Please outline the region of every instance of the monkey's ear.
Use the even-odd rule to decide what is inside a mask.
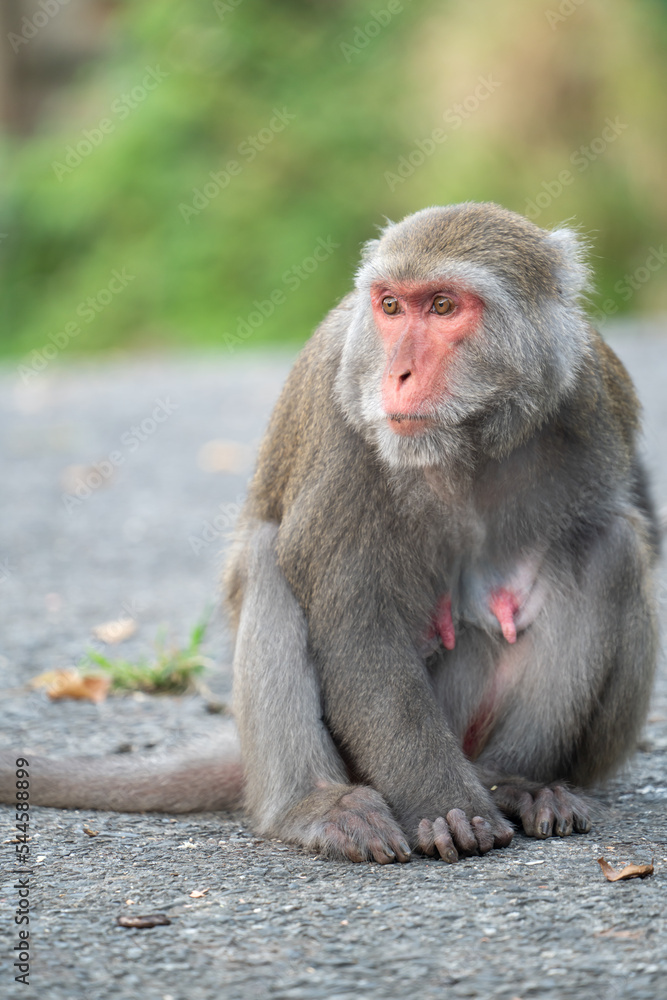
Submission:
[[[592,280],[590,267],[587,259],[589,251],[589,245],[575,230],[565,227],[561,227],[548,234],[547,241],[551,248],[556,251],[559,260],[558,269],[559,284],[563,297],[568,300],[576,300],[582,295],[592,292]]]

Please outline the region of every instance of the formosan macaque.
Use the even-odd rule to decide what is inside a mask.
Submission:
[[[589,807],[577,788],[602,780],[631,752],[646,711],[657,655],[652,573],[657,549],[657,527],[637,453],[638,405],[630,380],[620,361],[587,322],[579,302],[589,276],[578,239],[566,229],[549,232],[494,204],[463,204],[421,211],[386,229],[365,247],[354,290],[327,317],[300,355],[273,414],[229,559],[225,585],[236,637],[234,696],[244,772],[245,803],[257,832],[352,861],[405,862],[415,850],[453,861],[462,853],[481,853],[510,843],[513,819],[536,838],[589,830]],[[155,784],[160,762],[99,764],[34,766],[39,803],[104,808],[216,808],[233,801],[241,785],[239,762],[230,756],[209,762],[201,791],[190,785],[188,762],[175,762],[162,794]]]

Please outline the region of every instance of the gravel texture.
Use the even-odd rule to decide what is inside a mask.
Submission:
[[[31,992],[44,1000],[140,997],[144,1000],[202,1000],[210,998],[407,998],[476,997],[658,1000],[667,996],[667,678],[663,661],[647,728],[636,757],[598,796],[600,808],[591,835],[537,842],[518,835],[508,849],[450,866],[423,858],[401,867],[324,862],[287,845],[255,839],[241,816],[201,815],[178,817],[32,810]],[[101,704],[50,701],[25,683],[41,671],[75,664],[87,649],[103,647],[90,636],[92,627],[116,617],[134,617],[138,633],[110,653],[131,657],[147,652],[163,623],[180,643],[216,594],[220,555],[243,493],[262,429],[290,364],[286,356],[253,358],[212,355],[53,365],[25,383],[9,365],[0,370],[0,479],[4,496],[0,543],[2,747],[65,755],[84,746],[92,753],[167,744],[222,725],[205,697],[113,697]],[[667,341],[655,330],[613,340],[636,381],[646,412],[646,447],[659,505],[667,505]],[[13,888],[13,810],[3,806],[2,925],[0,939],[0,996],[30,996],[12,977],[17,890]],[[215,611],[205,647],[218,666],[208,680],[214,702],[228,702],[230,691],[230,644],[220,614]],[[643,881],[606,883],[596,862],[602,854],[614,865],[655,860],[655,875]],[[65,498],[84,468],[107,461],[115,470],[78,503]],[[171,925],[140,930],[118,927],[116,917],[154,912],[167,912]],[[213,454],[233,471],[205,471]],[[215,440],[241,444],[241,450],[209,445]],[[664,619],[667,586],[659,590]]]

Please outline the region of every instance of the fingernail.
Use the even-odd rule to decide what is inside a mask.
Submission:
[[[545,837],[549,835],[550,830],[550,826],[549,822],[545,820],[540,824],[540,830],[541,834]]]

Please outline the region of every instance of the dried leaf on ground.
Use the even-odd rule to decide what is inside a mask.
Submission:
[[[87,824],[83,824],[83,831],[90,837],[94,837],[98,836],[99,832],[90,828]]]
[[[172,921],[163,913],[154,913],[154,914],[131,916],[121,916],[117,917],[117,923],[122,927],[144,929],[162,925],[169,925]]]
[[[137,631],[137,624],[135,620],[131,618],[123,618],[107,622],[94,627],[92,630],[94,637],[106,644],[117,644],[131,637]]]
[[[626,865],[623,869],[618,870],[613,868],[604,858],[599,858],[598,862],[607,880],[612,881],[627,880],[633,878],[644,878],[653,874],[654,870],[653,864],[645,864],[641,865],[633,864]]]
[[[205,888],[207,889],[199,890],[194,890],[188,895],[192,898],[200,898],[206,895],[210,887]]]
[[[111,685],[110,678],[95,675],[83,676],[74,668],[67,668],[54,671],[50,671],[33,678],[30,682],[30,686],[34,688],[44,687],[50,699],[57,700],[68,698],[76,700],[87,700],[98,703],[105,699]]]

